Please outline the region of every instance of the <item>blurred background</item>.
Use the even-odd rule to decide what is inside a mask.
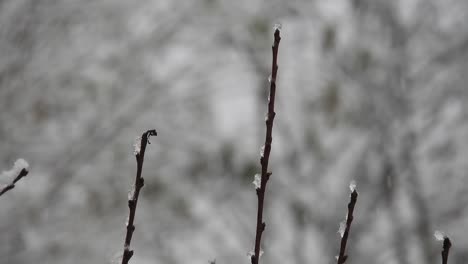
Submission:
[[[339,245],[338,225],[346,215],[350,180],[356,180],[359,194],[348,250],[348,263],[440,263],[441,243],[432,236],[437,229],[450,236],[454,244],[448,261],[455,263],[468,262],[468,176],[468,88],[468,1],[457,0],[421,0],[235,1],[213,0],[192,1],[54,0],[2,0],[0,6],[0,170],[9,170],[17,158],[25,158],[30,164],[30,175],[0,199],[0,258],[2,263],[117,263],[122,253],[127,214],[127,193],[134,181],[136,165],[132,147],[135,138],[148,129],[155,128],[159,134],[148,147],[143,172],[146,184],[140,196],[132,247],[136,252],[130,263],[161,263],[170,264],[203,263],[216,259],[219,264],[250,263],[247,253],[253,249],[257,206],[253,177],[260,169],[259,154],[263,139],[274,24],[281,23],[277,101],[270,169],[274,173],[267,187],[262,263],[335,263]]]

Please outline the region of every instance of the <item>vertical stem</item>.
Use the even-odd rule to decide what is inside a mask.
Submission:
[[[274,33],[274,43],[272,47],[272,52],[273,56],[272,61],[272,66],[270,84],[270,91],[268,103],[268,111],[265,123],[266,123],[266,130],[265,141],[260,159],[261,169],[261,181],[260,188],[256,189],[258,201],[256,232],[254,254],[251,258],[252,264],[258,264],[259,260],[261,244],[261,238],[266,225],[263,221],[263,211],[265,191],[267,182],[271,174],[268,170],[269,156],[270,156],[272,139],[273,121],[276,114],[274,110],[276,90],[276,79],[278,67],[277,62],[277,55],[281,38],[279,29],[276,29]]]
[[[452,245],[450,239],[447,237],[445,237],[443,243],[443,249],[441,253],[442,257],[442,264],[446,264],[448,263],[448,259],[449,251]]]
[[[348,212],[346,222],[346,226],[341,240],[340,249],[339,255],[337,260],[337,264],[342,264],[346,262],[348,256],[346,254],[345,256],[346,250],[347,242],[351,226],[353,219],[353,214],[358,195],[357,191],[353,190],[350,197],[350,201],[348,204]]]
[[[125,238],[124,247],[124,251],[122,259],[122,264],[127,264],[133,255],[134,251],[130,249],[131,240],[135,229],[134,222],[139,194],[141,189],[144,185],[144,180],[142,176],[141,176],[144,159],[145,152],[147,144],[150,144],[149,140],[150,136],[156,136],[157,134],[156,130],[152,129],[154,130],[149,130],[142,134],[141,138],[140,147],[135,153],[137,165],[137,173],[136,173],[134,190],[131,197],[129,197],[128,203],[129,211],[129,215],[127,224],[126,229],[127,230]]]

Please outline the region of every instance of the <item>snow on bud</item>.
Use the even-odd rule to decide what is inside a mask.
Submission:
[[[29,165],[27,161],[21,158],[16,160],[12,168],[8,171],[3,171],[1,176],[4,178],[12,179],[18,176],[23,169],[25,169],[27,172],[29,168]]]
[[[280,23],[275,23],[273,28],[275,32],[277,30],[281,31],[282,27],[282,24]]]
[[[357,189],[356,188],[357,185],[355,180],[352,180],[350,183],[349,188],[351,192],[353,192]]]
[[[248,251],[247,255],[250,260],[251,258],[251,257],[255,255],[255,253],[253,250],[249,252]],[[264,252],[261,248],[259,253],[260,257],[261,258],[264,253]]]
[[[128,200],[132,200],[135,193],[135,188],[134,186],[129,190],[128,195]]]
[[[259,174],[255,174],[254,178],[254,182],[253,180],[252,185],[253,183],[256,189],[260,189],[261,183],[261,175]]]
[[[136,155],[140,154],[141,146],[141,137],[137,137],[135,140],[134,145],[133,143],[134,153],[133,151],[134,155]]]
[[[272,79],[272,77],[273,76],[269,75],[268,80],[269,83],[271,83]]]
[[[28,162],[25,160],[21,158],[17,160],[16,160],[14,164],[14,169],[16,169],[20,171],[23,169],[28,170],[29,166]]]
[[[260,150],[260,156],[263,157],[264,157],[264,155],[265,145],[263,145]]]
[[[446,237],[444,233],[438,230],[437,229],[434,233],[434,235],[435,239],[439,241],[443,241],[445,237]]]
[[[346,226],[346,221],[341,221],[343,222],[340,222],[338,231],[336,232],[340,234],[341,238],[343,238],[345,232]]]

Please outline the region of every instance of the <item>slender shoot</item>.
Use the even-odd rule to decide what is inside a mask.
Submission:
[[[345,263],[348,257],[346,254],[346,248],[350,230],[353,219],[353,215],[355,206],[357,201],[358,194],[356,190],[356,186],[354,182],[353,181],[350,185],[351,193],[350,197],[350,201],[348,204],[348,211],[346,219],[344,223],[340,224],[340,228],[339,232],[341,236],[340,252],[337,258],[337,264],[341,264]]]
[[[442,259],[442,264],[446,264],[448,263],[448,259],[449,251],[452,245],[450,239],[447,237],[445,237],[443,241],[443,249],[441,253]]]
[[[122,264],[127,264],[134,253],[134,251],[130,249],[131,240],[135,229],[134,221],[136,212],[136,209],[140,191],[144,184],[144,180],[142,176],[141,177],[144,158],[145,152],[147,144],[150,144],[149,138],[152,136],[157,136],[157,131],[153,129],[149,130],[142,134],[141,139],[135,144],[135,148],[134,153],[136,157],[137,167],[137,172],[136,174],[134,188],[129,195],[128,203],[129,211],[129,215],[126,228],[126,233],[124,245],[124,251],[122,259]]]
[[[274,43],[272,47],[272,65],[271,76],[269,79],[270,83],[270,87],[268,105],[268,111],[265,122],[266,122],[266,129],[265,142],[262,148],[260,161],[261,167],[261,171],[260,186],[256,188],[256,192],[258,200],[257,220],[256,227],[256,233],[254,253],[251,257],[251,264],[258,264],[259,262],[261,247],[261,238],[266,225],[263,219],[263,210],[266,185],[268,180],[272,173],[268,171],[268,166],[271,149],[272,139],[273,121],[276,114],[274,110],[275,102],[277,69],[278,71],[277,59],[279,44],[281,39],[280,34],[280,27],[275,25],[274,39]]]

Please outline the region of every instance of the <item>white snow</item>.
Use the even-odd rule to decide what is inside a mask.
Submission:
[[[282,24],[280,23],[275,23],[274,28],[272,28],[276,31],[277,30],[281,31],[282,27]]]
[[[249,259],[256,254],[255,253],[253,250],[249,252],[248,251],[247,255]],[[259,253],[260,257],[261,258],[264,252],[261,248]]]
[[[134,155],[138,155],[140,153],[141,147],[141,137],[137,137],[135,140],[134,145],[133,143],[134,151]]]
[[[255,174],[254,177],[254,181],[252,182],[257,190],[258,189],[259,189],[261,185],[261,175],[259,174]]]
[[[24,169],[28,170],[29,169],[29,165],[27,161],[21,158],[16,160],[12,168],[8,171],[3,171],[1,175],[2,180],[3,179],[7,178],[8,179],[14,178],[19,175],[20,171]]]
[[[357,189],[356,188],[357,185],[355,180],[352,180],[350,183],[349,188],[351,192],[353,192]]]
[[[434,233],[434,238],[435,236],[436,240],[440,241],[444,240],[445,236],[446,237],[444,233],[442,231],[436,230]]]
[[[128,194],[128,198],[129,200],[133,199],[133,197],[135,192],[135,188],[133,185],[132,187],[129,191]]]
[[[20,170],[24,169],[28,170],[29,166],[28,162],[25,160],[21,158],[17,160],[14,164],[14,168],[16,168]]]
[[[344,234],[346,227],[346,221],[341,221],[343,222],[340,222],[338,231],[336,232],[339,233],[342,238],[344,235]]]

